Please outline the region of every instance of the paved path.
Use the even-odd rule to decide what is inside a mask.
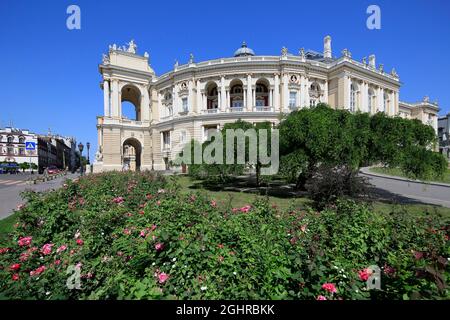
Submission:
[[[374,176],[366,170],[362,170],[360,175],[368,178],[370,183],[375,186],[375,190],[380,196],[390,200],[406,203],[425,203],[439,205],[447,207],[450,207],[450,187],[446,186],[437,185],[418,182],[413,182],[405,180],[401,180],[394,177]]]
[[[45,182],[41,182],[35,185],[28,182],[29,175],[11,175],[0,175],[0,220],[12,214],[14,209],[16,209],[19,204],[23,203],[20,194],[23,191],[28,189],[40,192],[59,188],[66,179],[73,179],[79,176],[78,174],[71,174]]]

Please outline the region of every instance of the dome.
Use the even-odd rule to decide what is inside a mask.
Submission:
[[[253,50],[247,47],[246,43],[244,40],[241,47],[235,51],[234,55],[235,57],[246,56],[255,56],[255,54]]]

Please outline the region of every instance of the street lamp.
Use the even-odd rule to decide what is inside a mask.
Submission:
[[[80,174],[82,177],[83,173],[83,168],[82,157],[82,153],[84,146],[81,142],[78,144],[78,148],[80,153]]]
[[[86,143],[87,149],[87,164],[90,164],[90,151],[89,153],[90,147],[90,143],[88,142]]]

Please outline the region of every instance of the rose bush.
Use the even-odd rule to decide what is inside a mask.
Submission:
[[[0,249],[0,294],[3,299],[301,299],[323,300],[344,299],[387,299],[450,298],[446,283],[449,275],[448,260],[449,254],[448,223],[431,217],[412,217],[399,211],[390,215],[375,214],[369,207],[349,201],[341,202],[321,212],[314,211],[282,210],[270,205],[265,197],[241,208],[232,208],[202,194],[181,194],[173,184],[151,174],[106,173],[84,177],[76,182],[69,182],[59,190],[45,194],[29,193],[26,197],[28,202],[19,212],[19,222],[8,240]],[[367,290],[365,280],[370,277],[368,267],[374,265],[381,266],[381,290]],[[67,270],[71,265],[80,271],[80,288],[69,289],[73,274]]]

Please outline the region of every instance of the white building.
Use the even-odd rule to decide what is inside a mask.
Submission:
[[[197,63],[192,54],[187,64],[181,65],[177,62],[172,70],[157,77],[149,63],[149,54],[137,55],[137,45],[132,41],[125,47],[110,46],[108,54],[104,55],[99,70],[102,75],[101,87],[104,94],[104,115],[97,118],[98,141],[99,146],[93,171],[120,170],[125,166],[130,168],[163,170],[168,168],[170,161],[175,159],[184,144],[192,138],[203,142],[211,131],[219,130],[224,124],[240,119],[250,122],[270,121],[278,124],[280,114],[324,102],[335,108],[372,113],[383,112],[391,116],[400,115],[401,104],[403,111],[423,108],[399,102],[399,89],[401,84],[395,69],[386,74],[382,65],[377,65],[374,53],[359,61],[353,59],[350,51],[344,49],[339,57],[332,56],[331,37],[327,36],[324,40],[323,53],[300,49],[296,55],[283,48],[280,55],[265,56],[257,55],[244,43],[232,56]],[[132,119],[124,118],[122,105],[126,100],[134,105],[136,117]],[[437,119],[437,110],[428,104],[424,107]],[[417,116],[427,123],[431,120],[419,112]],[[415,118],[417,114],[411,111],[410,116]]]
[[[0,162],[15,162],[19,164],[24,163],[30,163],[38,165],[37,140],[37,135],[33,133],[26,129],[19,129],[7,127],[3,129],[0,128]],[[36,147],[34,151],[26,150],[26,142],[34,142]]]

